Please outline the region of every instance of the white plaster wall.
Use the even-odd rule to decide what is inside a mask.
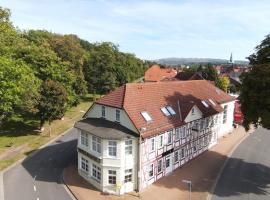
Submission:
[[[110,157],[108,154],[108,141],[110,140],[105,139],[101,139],[102,148],[101,149],[101,154],[97,156],[95,152],[91,151],[91,135],[89,132],[88,140],[89,144],[88,148],[81,144],[81,130],[77,129],[79,137],[78,140],[78,147],[97,157],[101,158],[101,163],[97,163],[86,156],[78,152],[78,170],[79,174],[101,191],[110,193],[115,194],[124,194],[128,188],[132,188],[133,191],[137,189],[138,166],[137,165],[138,160],[137,155],[138,149],[138,138],[132,137],[121,140],[113,140],[117,142],[117,148],[116,157]],[[100,185],[95,179],[91,178],[92,166],[92,162],[101,168],[101,180]],[[116,170],[117,172],[116,181],[117,185],[110,185],[108,182],[108,170]],[[125,139],[132,139],[132,155],[127,155],[126,157],[125,150]],[[89,163],[89,174],[80,169],[81,161],[81,156],[87,159]],[[124,183],[125,173],[125,169],[132,169],[132,183]]]
[[[100,190],[103,191],[102,185],[103,183],[103,179],[104,177],[102,172],[101,170],[101,179],[100,183],[99,183],[91,177],[92,171],[92,163],[93,163],[97,166],[101,167],[102,166],[98,163],[97,163],[80,153],[78,153],[78,173],[85,179],[89,182],[95,187]],[[83,157],[88,160],[89,172],[87,173],[81,169],[81,157]],[[102,170],[102,168],[100,169]]]
[[[137,133],[138,133],[137,129],[135,127],[124,110],[112,107],[106,106],[105,107],[105,117],[107,120],[115,122],[116,120],[116,109],[120,110],[120,124],[129,129]],[[94,104],[91,108],[86,115],[86,116],[90,118],[100,118],[102,117],[101,113],[102,107],[102,105],[96,104]]]
[[[223,122],[223,113],[220,113],[219,118],[219,125],[220,123],[218,134],[218,138],[219,138],[228,133],[232,131],[233,129],[233,116],[234,108],[235,104],[234,101],[230,101],[232,102],[225,103],[220,105],[224,108],[225,105],[228,105],[227,117],[227,121],[224,125]]]
[[[92,134],[88,133],[88,147],[87,147],[83,145],[81,145],[81,130],[79,129],[77,129],[78,135],[79,136],[78,139],[78,147],[91,154],[95,156],[96,157],[101,158],[102,155],[104,151],[104,142],[101,138],[101,153],[95,152],[97,151],[92,151]]]
[[[192,115],[191,109],[188,115],[186,117],[184,121],[187,123],[198,119],[202,118],[202,113],[196,105],[193,106],[194,110],[194,112]]]

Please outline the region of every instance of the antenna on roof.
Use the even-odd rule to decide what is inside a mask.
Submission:
[[[180,121],[182,121],[182,117],[180,108],[179,99],[178,102],[178,108]]]

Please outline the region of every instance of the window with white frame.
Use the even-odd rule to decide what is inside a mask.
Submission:
[[[185,158],[185,148],[181,148],[180,151],[180,157],[181,159]]]
[[[178,140],[179,140],[181,136],[180,135],[180,128],[176,128],[175,131],[175,139]]]
[[[193,142],[193,152],[196,152],[197,150],[197,146],[196,142]]]
[[[186,126],[182,127],[181,131],[182,129],[182,138],[183,140],[186,136],[186,127],[184,127]]]
[[[126,169],[125,172],[125,180],[124,181],[125,183],[132,182],[132,169]]]
[[[88,160],[83,157],[81,157],[81,169],[82,169],[87,172],[89,171],[89,169]]]
[[[115,141],[108,141],[108,155],[114,157],[116,157],[117,153],[117,142]]]
[[[108,183],[114,185],[116,184],[116,171],[114,170],[108,170]]]
[[[92,150],[98,153],[101,153],[101,138],[100,138],[96,136],[92,136]]]
[[[162,159],[158,160],[158,164],[157,171],[158,173],[162,172],[162,160],[160,160]]]
[[[207,146],[208,144],[208,136],[205,136],[204,139],[204,146]]]
[[[160,135],[159,138],[159,146],[160,148],[163,147],[163,135]]]
[[[126,140],[125,143],[125,154],[128,155],[132,155],[132,140],[130,139],[128,140]]]
[[[200,130],[203,130],[204,128],[204,119],[201,119],[200,124]]]
[[[172,131],[169,131],[167,134],[167,144],[171,144],[172,142]]]
[[[119,122],[120,122],[120,110],[118,109],[116,109],[116,121]]]
[[[198,148],[201,149],[202,147],[203,141],[201,137],[198,141]]]
[[[214,116],[214,124],[217,124],[218,122],[218,115]]]
[[[154,170],[154,164],[150,164],[149,167],[148,172],[149,178],[153,177],[154,173],[153,174]]]
[[[205,125],[207,129],[209,126],[209,117],[206,118],[206,122]]]
[[[88,139],[88,134],[86,132],[82,131],[81,132],[81,145],[88,147],[89,146]]]
[[[165,164],[166,168],[170,166],[170,159],[166,159],[166,163]]]
[[[95,180],[100,181],[101,179],[101,168],[97,166],[94,164],[92,164],[92,176]]]
[[[178,157],[178,151],[175,151],[174,154],[174,161],[177,162],[178,162],[179,158]]]
[[[153,137],[154,138],[150,138],[149,148],[150,152],[154,151],[155,149],[155,138]]]
[[[105,106],[102,106],[101,109],[101,114],[104,119],[106,115]]]
[[[227,121],[227,114],[228,106],[226,105],[224,106],[223,119],[223,123],[224,125]]]

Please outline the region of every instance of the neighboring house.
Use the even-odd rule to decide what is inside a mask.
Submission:
[[[145,72],[144,79],[145,82],[153,82],[162,81],[162,80],[174,78],[176,76],[177,72],[175,69],[171,68],[162,68],[158,65],[156,64],[154,65],[153,65]]]
[[[145,83],[129,83],[104,96],[93,104],[86,113],[83,119],[79,121],[75,124],[78,134],[78,170],[79,174],[101,191],[116,194],[122,194],[133,191],[141,191],[160,178],[169,174],[173,171],[191,160],[217,143],[218,139],[232,130],[234,105],[235,98],[222,91],[206,80],[197,80],[195,81],[176,81]]]
[[[181,71],[183,72],[179,72],[175,77],[176,80],[186,81],[187,80],[203,80],[204,78],[202,76],[200,72],[187,72]]]

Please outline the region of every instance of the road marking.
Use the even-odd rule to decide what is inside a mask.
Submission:
[[[34,177],[34,182],[37,176],[36,174]]]
[[[39,200],[39,198],[36,199]]]
[[[34,190],[36,193],[36,187],[37,186],[33,185]]]

